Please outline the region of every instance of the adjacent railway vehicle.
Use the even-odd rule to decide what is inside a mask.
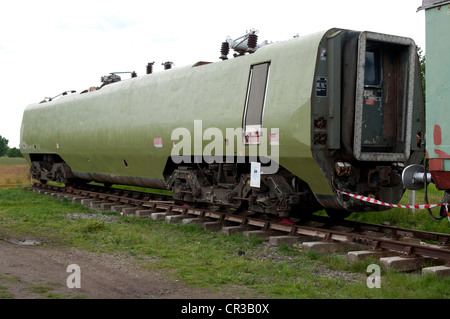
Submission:
[[[254,30],[237,43],[235,57],[228,59],[229,40],[223,43],[221,61],[211,63],[203,62],[119,81],[116,73],[106,78],[102,87],[31,105],[25,108],[21,130],[21,151],[31,166],[32,177],[43,182],[54,181],[70,184],[94,181],[106,184],[123,184],[172,190],[174,199],[200,205],[209,204],[278,215],[282,217],[299,216],[324,209],[330,214],[344,217],[351,212],[376,211],[388,208],[359,201],[341,194],[338,190],[374,197],[385,202],[398,203],[404,192],[401,176],[403,167],[421,162],[424,149],[421,139],[424,133],[424,102],[418,57],[413,40],[397,36],[339,29],[329,30],[272,44],[256,45]]]
[[[450,0],[423,0],[422,5],[418,10],[425,10],[426,24],[426,50],[427,55],[426,74],[426,130],[427,134],[426,147],[426,157],[423,165],[410,165],[405,169],[402,177],[406,187],[414,190],[425,188],[425,197],[427,201],[427,183],[433,182],[438,190],[445,190],[442,203],[450,203],[450,132],[447,128],[448,124],[448,105],[450,97],[450,67],[447,56],[441,53],[450,51],[450,38],[447,32],[441,32],[450,28]],[[442,219],[450,215],[444,204],[440,211],[440,216],[435,216],[429,208],[430,215],[437,219]],[[423,174],[429,170],[428,174]]]

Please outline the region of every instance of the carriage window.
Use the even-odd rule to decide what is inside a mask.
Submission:
[[[364,84],[367,86],[381,86],[381,55],[379,50],[375,50],[371,51],[367,50],[365,54],[365,80]]]
[[[259,143],[259,137],[261,132],[263,112],[264,109],[269,70],[270,63],[264,63],[262,64],[255,65],[251,67],[250,74],[243,121],[244,135],[244,142],[247,144]]]

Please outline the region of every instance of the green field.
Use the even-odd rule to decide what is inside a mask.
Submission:
[[[16,166],[27,165],[27,163],[25,159],[23,158],[14,158],[4,157],[0,157],[0,167],[12,166]]]
[[[29,167],[27,163],[24,158],[16,158],[0,157],[0,187],[29,186],[31,185],[31,180],[29,172]]]
[[[324,299],[421,298],[450,298],[450,277],[444,280],[432,275],[423,276],[419,273],[402,274],[387,270],[382,271],[382,288],[369,289],[366,284],[368,263],[362,262],[349,263],[343,255],[331,254],[305,253],[288,246],[269,247],[256,238],[246,239],[239,235],[229,237],[219,233],[204,232],[198,225],[177,225],[117,215],[115,223],[107,223],[99,219],[67,218],[72,214],[93,213],[80,204],[72,204],[66,201],[60,202],[48,196],[37,194],[21,188],[2,188],[0,192],[0,237],[20,240],[31,239],[50,245],[56,245],[60,247],[74,247],[88,252],[113,254],[120,253],[139,260],[152,259],[146,267],[167,271],[175,278],[184,282],[190,287],[208,287],[219,290],[225,287],[241,286],[252,291],[255,298],[272,298],[295,299],[301,298]],[[409,218],[414,225],[419,220],[430,218],[420,213],[413,215],[401,214],[393,211],[385,213],[384,217],[392,222],[400,218]],[[449,230],[449,222],[445,220],[434,224],[442,224],[443,229]],[[98,215],[110,216],[114,214],[106,212]],[[378,263],[374,260],[369,263]]]

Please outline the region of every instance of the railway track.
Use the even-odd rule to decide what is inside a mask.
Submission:
[[[391,226],[371,224],[344,220],[333,220],[329,218],[320,216],[313,216],[307,220],[294,223],[278,219],[258,216],[251,212],[237,214],[227,211],[222,211],[218,208],[214,209],[180,205],[171,200],[171,196],[118,189],[100,187],[89,185],[82,189],[67,188],[36,183],[28,189],[41,193],[50,194],[56,198],[65,198],[74,203],[78,202],[92,209],[103,211],[113,211],[126,215],[157,220],[164,220],[168,222],[201,223],[205,230],[222,231],[228,234],[243,232],[245,236],[258,236],[268,241],[270,245],[276,246],[283,243],[295,246],[305,251],[311,250],[331,253],[343,251],[347,253],[350,260],[370,257],[379,258],[381,264],[402,271],[409,271],[422,269],[422,272],[437,272],[444,276],[450,275],[450,234],[437,233],[414,230]],[[425,264],[435,266],[423,268]]]

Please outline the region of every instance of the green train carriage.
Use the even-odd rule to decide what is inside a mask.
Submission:
[[[450,95],[450,66],[446,55],[442,52],[449,52],[450,44],[448,33],[441,31],[450,29],[450,0],[422,0],[422,6],[417,11],[425,10],[426,32],[426,129],[426,147],[424,161],[421,165],[413,164],[406,167],[403,172],[402,177],[404,186],[412,190],[417,190],[425,188],[425,200],[428,205],[427,185],[433,182],[437,189],[445,192],[441,203],[450,203],[450,132],[447,128],[448,124],[447,108]],[[446,205],[442,205],[437,217],[428,207],[428,211],[434,219],[440,220],[450,216]]]
[[[55,100],[28,106],[24,112],[21,130],[21,151],[31,166],[32,177],[42,181],[57,181],[69,184],[93,181],[109,184],[123,184],[172,190],[176,200],[193,203],[219,205],[288,217],[311,213],[325,208],[329,214],[345,216],[350,212],[379,210],[383,208],[342,196],[337,190],[369,196],[392,203],[398,202],[404,192],[400,174],[404,166],[420,162],[424,150],[419,138],[424,132],[423,94],[415,44],[411,39],[369,32],[333,29],[260,47],[254,52],[213,63],[199,63],[109,84],[91,92],[67,95]],[[172,156],[180,140],[174,140],[172,134],[178,128],[190,133],[190,149],[184,148],[180,155],[190,159],[180,163]],[[215,162],[206,161],[202,152],[214,143],[203,135],[212,127],[224,134],[212,153]],[[251,163],[269,160],[279,169],[267,173],[267,164],[258,173],[259,187],[252,186]],[[256,160],[250,156],[255,148],[259,156]],[[235,133],[231,138],[225,134],[229,128]],[[196,133],[195,123],[201,123],[201,131]],[[263,141],[269,142],[263,152]]]

